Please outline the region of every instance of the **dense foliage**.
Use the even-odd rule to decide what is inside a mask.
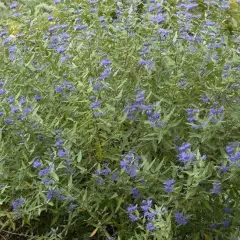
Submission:
[[[36,239],[41,240],[66,239],[109,239],[128,240],[154,239],[158,240],[199,239],[240,239],[239,229],[240,225],[240,79],[240,39],[238,35],[239,19],[238,15],[239,7],[236,1],[219,0],[179,1],[150,0],[146,1],[134,0],[23,0],[18,2],[0,1],[0,59],[1,63],[0,76],[0,148],[0,239]]]

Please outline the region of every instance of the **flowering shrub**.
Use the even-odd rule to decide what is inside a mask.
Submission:
[[[97,239],[162,239],[238,239],[240,222],[240,186],[238,177],[240,173],[240,97],[240,57],[240,39],[238,35],[238,2],[223,0],[216,1],[204,0],[195,1],[155,0],[144,1],[135,0],[45,0],[14,1],[1,2],[0,55],[1,66],[0,75],[0,145],[0,191],[1,239]]]

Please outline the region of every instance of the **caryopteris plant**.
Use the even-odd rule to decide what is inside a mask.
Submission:
[[[0,239],[73,240],[83,239],[148,240],[235,240],[240,239],[240,74],[239,6],[237,1],[187,0],[145,0],[21,0],[17,1],[1,1],[0,6],[0,190]]]

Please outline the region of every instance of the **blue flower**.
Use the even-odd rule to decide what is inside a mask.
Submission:
[[[82,30],[88,26],[84,25],[79,25],[81,24],[75,26],[75,30]]]
[[[213,182],[213,188],[209,191],[214,194],[219,194],[221,189],[221,183],[219,182]]]
[[[231,219],[225,219],[222,224],[224,228],[225,227],[229,227],[231,221],[229,220]]]
[[[41,177],[46,175],[49,174],[52,168],[52,166],[50,166],[48,167],[43,169],[38,172],[39,176]]]
[[[21,97],[20,100],[20,104],[23,106],[26,102],[26,101],[25,97]]]
[[[140,194],[137,188],[135,186],[133,189],[132,187],[131,193],[134,199],[136,199],[140,197]]]
[[[35,95],[34,98],[37,102],[38,101],[42,99],[42,97],[38,95]]]
[[[197,7],[199,5],[197,3],[194,3],[190,4],[181,4],[176,7],[179,8],[184,8],[188,11],[193,9]]]
[[[54,146],[58,147],[62,145],[64,142],[64,140],[63,139],[59,139],[55,142]]]
[[[120,172],[114,172],[111,177],[111,180],[117,182],[118,181],[119,173]]]
[[[54,17],[53,16],[49,16],[48,19],[48,21],[53,21],[54,19]]]
[[[14,9],[20,4],[16,2],[10,5],[10,9]]]
[[[232,213],[232,209],[228,207],[225,207],[223,210],[225,213],[230,214]]]
[[[71,203],[69,207],[70,208],[68,209],[72,211],[78,207],[78,204],[73,204]]]
[[[97,108],[101,106],[102,102],[103,101],[96,101],[98,102],[94,102],[90,104],[90,107],[93,108]]]
[[[45,196],[47,200],[50,200],[56,197],[59,193],[59,191],[52,189],[54,190],[48,190],[48,192]]]
[[[25,116],[32,111],[32,108],[28,107],[26,108],[24,108],[23,112],[24,116]]]
[[[34,159],[33,166],[34,168],[38,168],[42,166],[42,164],[39,160],[39,157],[35,157]]]
[[[107,66],[111,65],[112,61],[111,63],[111,60],[103,59],[100,64],[100,66]]]
[[[145,96],[144,98],[145,94],[145,91],[140,89],[136,89],[136,102],[139,104],[143,104],[145,100]]]
[[[143,200],[141,205],[141,209],[145,212],[149,210],[150,207],[151,209],[152,204],[152,200]]]
[[[12,125],[14,121],[14,119],[12,118],[7,118],[4,120],[7,125]]]
[[[183,143],[178,149],[179,152],[183,152],[191,148],[191,144],[187,142],[185,143]]]
[[[24,203],[25,202],[23,198],[19,198],[15,200],[14,200],[12,204],[13,209],[14,211],[19,209],[21,206],[22,208],[22,206]]]
[[[178,155],[179,161],[180,161],[184,163],[187,163],[193,160],[195,156],[194,154],[190,152],[191,153],[187,152],[182,152]]]
[[[42,177],[41,182],[46,185],[50,185],[54,183],[54,180],[53,180],[49,178],[43,178]]]
[[[183,86],[187,85],[187,82],[185,81],[181,81],[177,84],[179,84],[179,86]]]
[[[19,108],[16,106],[12,106],[11,111],[11,113],[18,113],[19,112]]]
[[[224,173],[228,171],[230,167],[228,166],[220,166],[219,168],[221,172],[225,172]]]
[[[133,212],[137,210],[137,205],[133,206],[135,205],[129,205],[129,207],[127,209],[129,217],[132,222],[136,222],[139,218],[137,216],[133,215]]]
[[[146,225],[147,230],[150,231],[155,231],[156,230],[156,226],[155,226],[150,222],[149,221]]]
[[[60,54],[64,53],[66,50],[67,49],[62,46],[61,46],[57,48],[57,52]]]
[[[167,193],[171,193],[173,190],[174,186],[173,186],[175,182],[175,180],[173,179],[169,180],[167,180],[164,182],[164,186],[165,190]]]
[[[55,87],[55,91],[58,93],[59,93],[63,91],[63,87],[58,85]]]
[[[155,23],[160,24],[164,22],[167,16],[166,14],[162,15],[158,14],[159,15],[154,15],[151,19],[153,23]]]
[[[1,95],[5,94],[6,90],[2,88],[0,90],[0,95]]]
[[[185,215],[184,217],[184,213],[182,212],[176,212],[175,215],[175,220],[178,226],[185,225],[188,223],[188,219]]]
[[[133,211],[137,210],[137,205],[129,205],[127,209],[128,213],[132,213]]]
[[[64,149],[59,149],[57,154],[59,158],[63,158],[67,155],[67,151],[63,150]]]

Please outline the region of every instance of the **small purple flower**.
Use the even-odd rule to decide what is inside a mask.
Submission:
[[[120,172],[114,172],[111,177],[111,180],[117,182],[118,181],[119,173]]]
[[[149,221],[146,225],[147,230],[150,231],[155,231],[156,230],[156,226],[155,226],[150,222]]]
[[[61,35],[60,33],[60,37],[65,40],[71,37],[72,36],[66,33],[62,33]]]
[[[25,116],[32,111],[32,108],[28,107],[26,107],[26,109],[25,107],[23,111],[24,115]]]
[[[17,46],[15,45],[13,45],[8,48],[9,53],[13,53],[17,50]]]
[[[105,20],[104,16],[100,16],[99,19],[99,20],[101,23],[105,22]]]
[[[34,98],[37,102],[38,101],[42,99],[42,97],[38,95],[35,95]]]
[[[137,188],[135,186],[133,189],[132,187],[131,193],[134,199],[136,199],[140,197],[140,194]]]
[[[213,188],[209,191],[213,194],[219,194],[221,189],[221,183],[217,182],[213,182]]]
[[[183,143],[178,149],[179,152],[183,152],[191,148],[191,144],[187,142],[185,143]]]
[[[67,155],[67,151],[63,150],[64,149],[59,149],[57,154],[59,158],[63,158]]]
[[[232,209],[228,207],[225,207],[223,210],[225,213],[230,214],[232,213]]]
[[[230,167],[228,166],[220,166],[219,168],[221,172],[225,172],[224,173],[228,171]]]
[[[18,113],[19,112],[19,108],[16,106],[12,106],[11,111],[11,113]]]
[[[136,222],[139,218],[131,213],[130,212],[129,217],[132,222]]]
[[[226,147],[226,152],[229,154],[233,153],[234,150],[232,146],[231,147],[230,145]]]
[[[12,204],[13,209],[14,211],[19,209],[20,208],[21,208],[24,203],[25,202],[23,198],[19,198],[15,200],[14,200]]]
[[[166,14],[162,15],[158,14],[159,15],[154,15],[151,19],[152,22],[155,23],[160,24],[164,22],[167,16]]]
[[[20,100],[20,104],[23,106],[26,102],[26,101],[25,97],[21,97]]]
[[[182,87],[187,85],[187,82],[185,81],[181,81],[178,83],[180,87],[181,85]]]
[[[143,104],[145,100],[145,96],[144,98],[145,95],[145,91],[140,89],[137,89],[136,92],[136,102],[139,104]]]
[[[185,225],[188,223],[188,219],[185,215],[184,217],[184,213],[182,212],[176,212],[175,215],[175,219],[178,226]]]
[[[151,209],[152,204],[152,200],[143,200],[141,205],[141,209],[145,212],[149,210],[150,207]]]
[[[20,4],[16,2],[10,5],[10,9],[14,9]]]
[[[48,21],[53,21],[54,19],[54,17],[53,16],[49,16],[48,19]]]
[[[59,192],[58,191],[53,189],[54,190],[48,190],[48,192],[45,197],[46,197],[47,200],[50,200],[54,198],[58,195]]]
[[[35,157],[34,159],[33,166],[34,168],[38,168],[42,166],[42,163],[40,162],[38,157]]]
[[[111,60],[103,59],[100,64],[100,66],[110,66],[112,64]]]
[[[53,1],[55,5],[56,4],[57,4],[61,2],[61,0],[55,0]]]
[[[52,168],[52,166],[50,166],[48,167],[43,169],[38,172],[39,176],[41,177],[46,175],[49,174]]]
[[[182,152],[178,155],[179,161],[180,161],[184,163],[187,163],[193,160],[194,156],[194,154],[190,152],[191,153],[186,152]]]
[[[7,99],[7,100],[9,104],[13,104],[15,100],[16,99],[12,96],[9,96]]]
[[[101,106],[102,102],[103,101],[96,101],[98,102],[94,102],[90,104],[90,107],[93,108],[97,108]]]
[[[70,208],[68,209],[72,211],[78,207],[78,204],[73,204],[71,203],[69,207]]]
[[[60,54],[63,54],[66,50],[67,49],[62,46],[61,46],[57,48],[57,52]]]
[[[173,190],[174,186],[173,186],[175,182],[175,180],[173,179],[169,179],[171,180],[166,180],[164,183],[164,187],[166,192],[169,193],[173,192]]]
[[[222,224],[224,228],[225,227],[229,227],[230,223],[230,219],[225,219]]]
[[[55,88],[55,91],[58,93],[62,92],[64,88],[61,86],[57,85]]]
[[[12,125],[14,121],[14,119],[12,118],[7,118],[3,121],[8,125]]]
[[[200,98],[200,101],[203,102],[209,102],[211,100],[207,97],[203,98]]]
[[[112,69],[111,71],[111,68],[105,68],[101,74],[100,72],[100,75],[99,80],[103,80],[108,78],[111,73]]]
[[[133,206],[135,205],[129,205],[129,207],[127,209],[129,217],[132,222],[136,222],[138,219],[138,217],[134,215],[133,216],[133,212],[137,210],[137,205]]]
[[[100,175],[107,176],[105,175],[110,175],[108,174],[112,171],[107,167],[106,168],[100,171]]]
[[[49,178],[43,178],[42,177],[41,182],[46,185],[50,185],[54,183],[54,180],[53,180]]]
[[[64,142],[64,140],[63,139],[59,139],[55,142],[54,146],[58,147],[62,145]]]
[[[133,211],[137,210],[137,205],[129,205],[127,209],[128,213],[132,213]]]
[[[6,90],[2,88],[0,90],[0,95],[1,95],[5,94]]]
[[[75,28],[75,30],[82,30],[88,26],[84,25],[78,24],[80,25],[76,25]]]

